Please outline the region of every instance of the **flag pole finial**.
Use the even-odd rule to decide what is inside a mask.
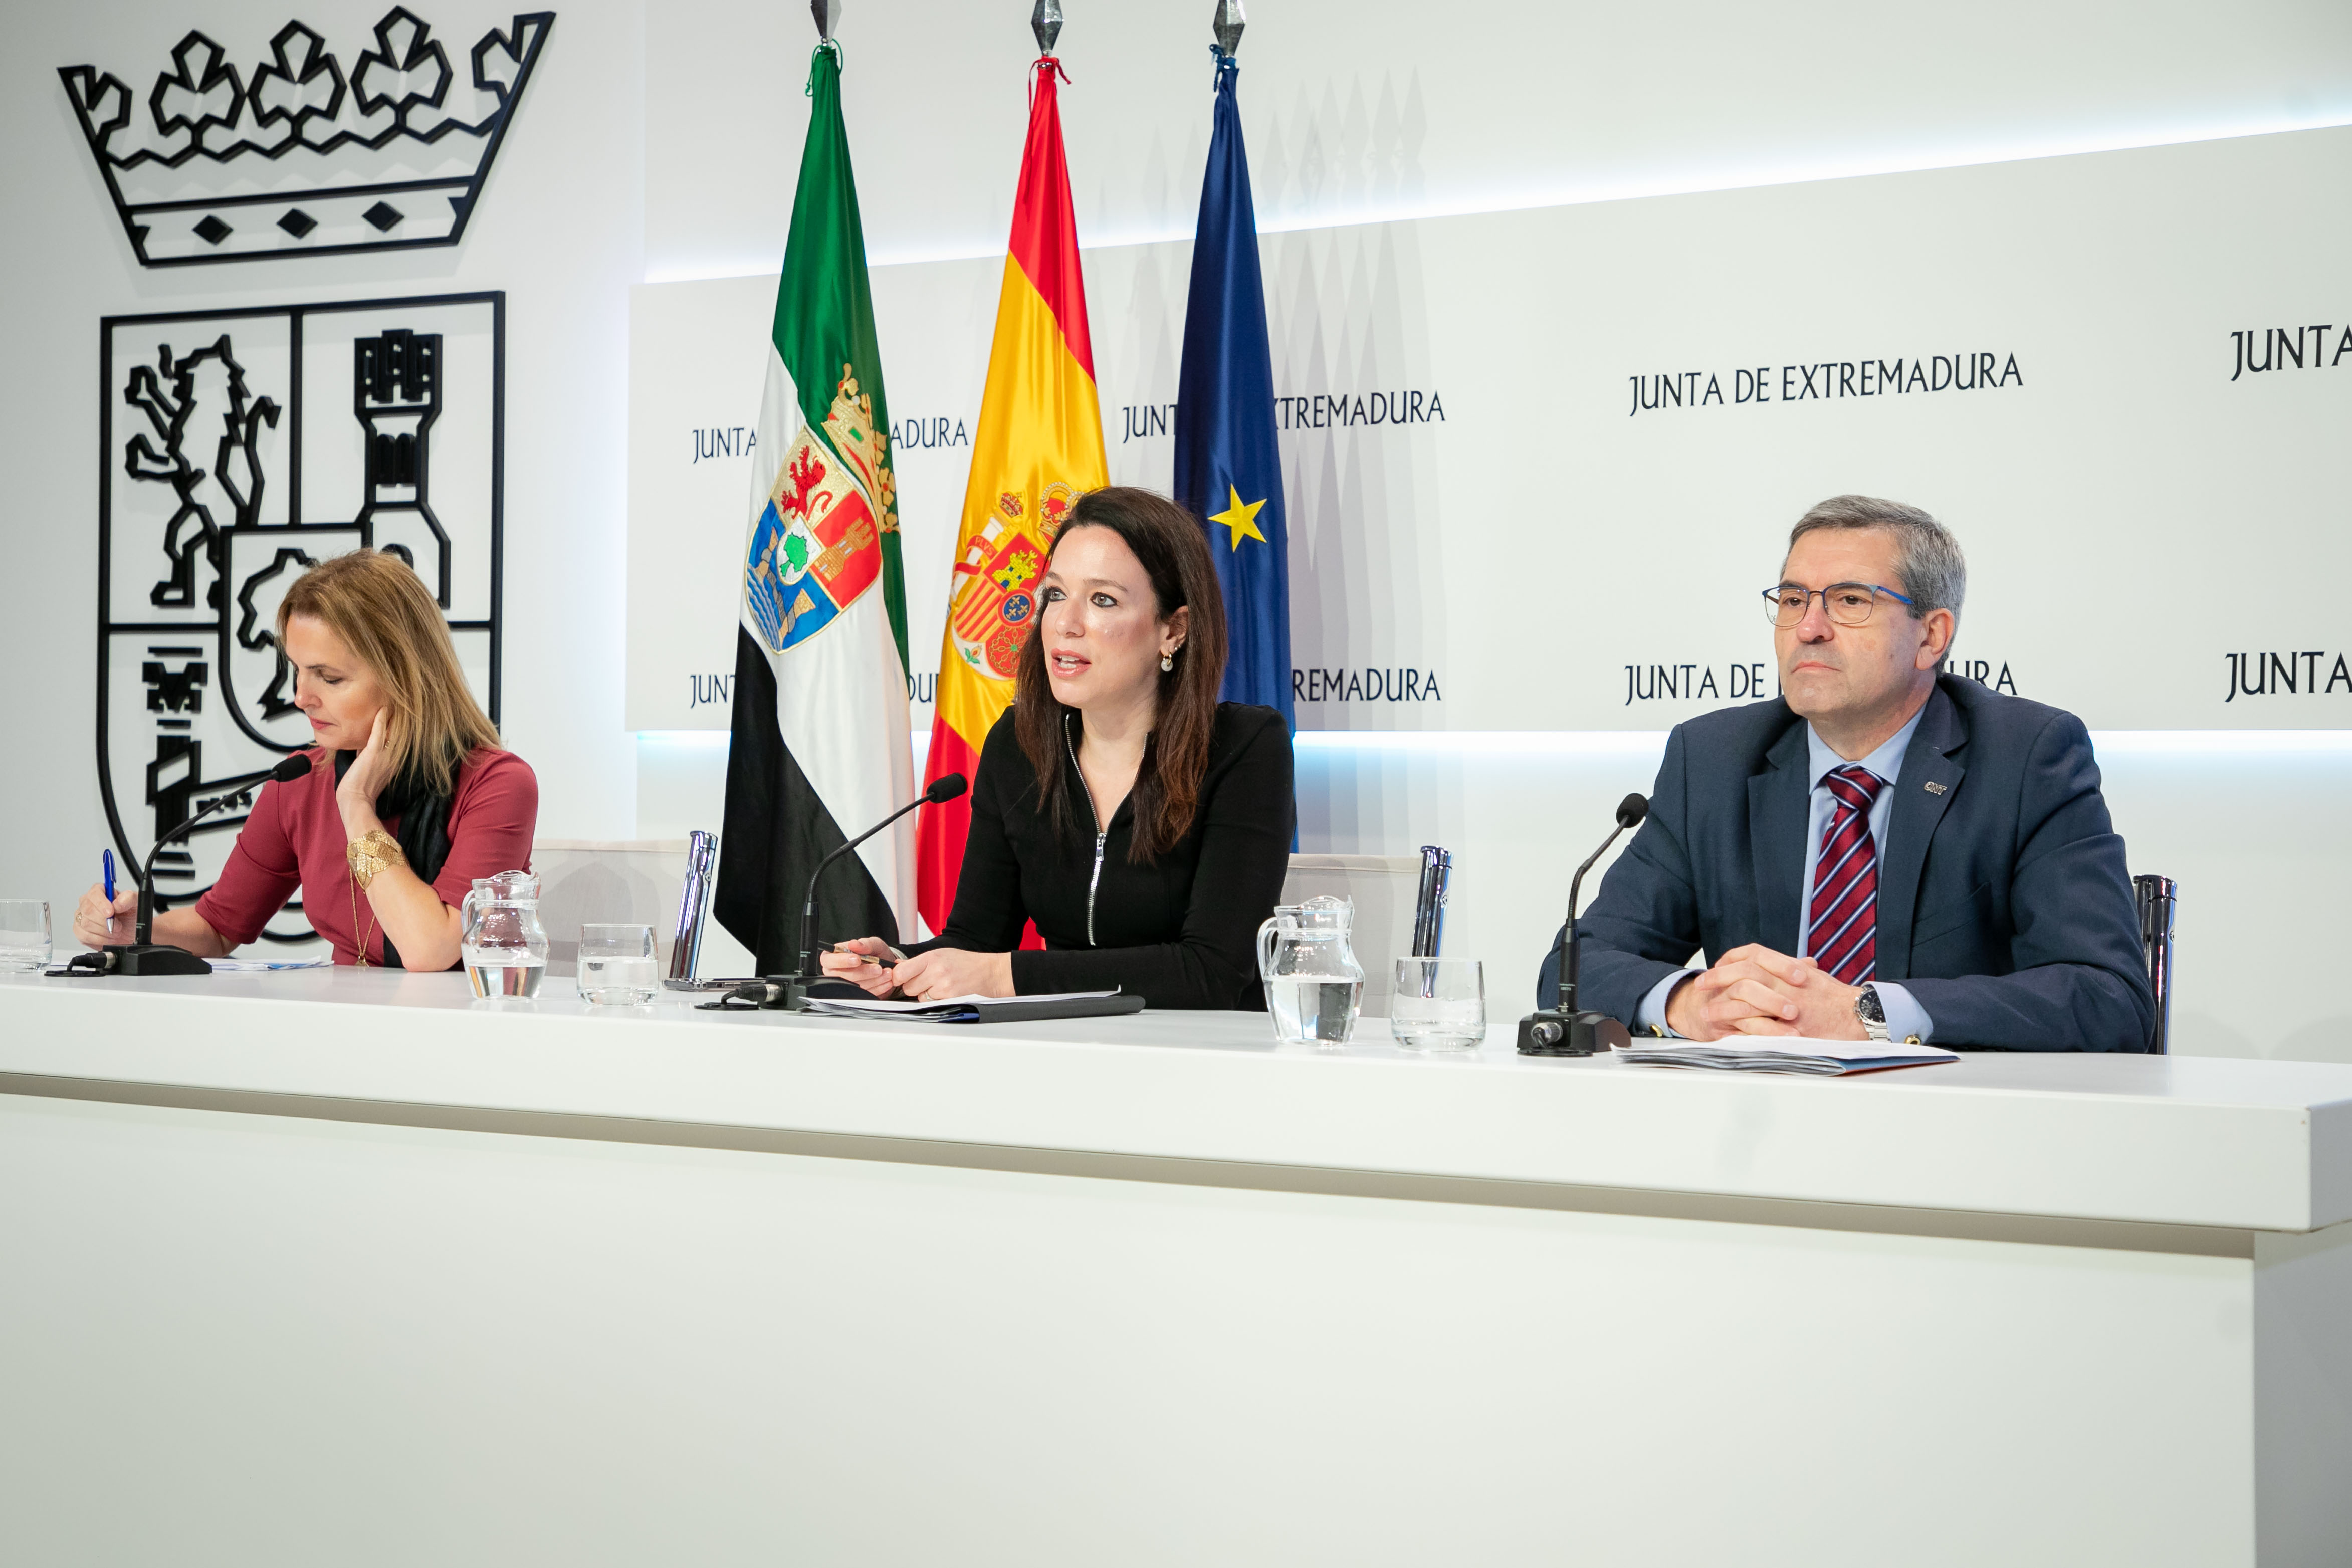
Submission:
[[[1064,23],[1064,14],[1059,0],[1036,0],[1031,20],[1032,28],[1041,54],[1051,55]]]
[[[833,42],[841,10],[842,0],[811,0],[811,10],[822,45]]]
[[[1218,0],[1213,25],[1218,48],[1223,56],[1230,57],[1235,55],[1245,26],[1245,19],[1243,0]]]

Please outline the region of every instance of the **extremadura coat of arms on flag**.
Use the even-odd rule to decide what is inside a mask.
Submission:
[[[853,367],[845,364],[823,432],[830,444],[804,424],[788,451],[753,533],[746,564],[747,605],[769,648],[780,654],[817,633],[874,585],[882,574],[881,532],[896,525],[889,493],[891,477],[871,415],[870,400],[860,395]]]

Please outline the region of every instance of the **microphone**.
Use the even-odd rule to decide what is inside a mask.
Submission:
[[[140,871],[134,943],[103,947],[105,971],[127,976],[208,975],[212,972],[206,961],[175,946],[153,944],[152,937],[154,913],[153,866],[163,850],[188,835],[205,819],[230,805],[251,805],[254,785],[226,794],[159,839]],[[268,774],[267,780],[282,784],[295,782],[311,771],[313,758],[298,752],[280,760]]]
[[[762,1010],[805,1011],[813,985],[828,982],[822,971],[817,954],[815,897],[822,875],[834,862],[909,812],[926,804],[941,804],[964,795],[968,787],[965,774],[950,773],[933,781],[916,800],[903,806],[825,856],[812,872],[807,885],[802,918],[797,973],[786,977],[768,977],[761,982],[766,993],[758,1002]]]
[[[1529,1014],[1519,1021],[1517,1050],[1520,1054],[1555,1056],[1589,1056],[1607,1048],[1626,1049],[1631,1043],[1630,1032],[1623,1022],[1595,1011],[1580,1011],[1576,1005],[1580,941],[1575,921],[1582,877],[1627,829],[1636,826],[1646,817],[1649,802],[1641,793],[1627,795],[1617,809],[1615,828],[1601,846],[1578,868],[1571,882],[1563,962],[1559,973],[1557,1006]]]

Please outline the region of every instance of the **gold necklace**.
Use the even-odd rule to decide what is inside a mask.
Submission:
[[[366,950],[375,925],[372,903],[369,907],[370,917],[366,930],[362,930],[358,908],[358,896],[383,871],[407,863],[396,840],[379,827],[346,843],[346,856],[352,890],[352,926],[358,940],[357,966],[369,967],[371,962]]]
[[[374,924],[372,902],[369,906],[370,919],[366,932],[361,933],[358,911],[358,887],[356,876],[350,876],[347,880],[352,889],[352,927],[358,936],[356,967],[373,967],[367,951],[368,944],[372,939]]]

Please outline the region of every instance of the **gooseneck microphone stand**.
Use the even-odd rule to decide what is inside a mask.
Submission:
[[[1608,1049],[1625,1049],[1631,1045],[1630,1032],[1623,1022],[1596,1011],[1579,1010],[1576,1004],[1580,942],[1576,922],[1581,879],[1625,831],[1639,824],[1646,815],[1649,801],[1636,792],[1626,797],[1617,810],[1615,828],[1600,847],[1578,869],[1572,880],[1556,1007],[1530,1013],[1519,1021],[1517,1051],[1527,1055],[1586,1057]]]
[[[757,1005],[762,1010],[806,1011],[812,997],[812,988],[820,984],[846,985],[822,973],[816,934],[815,898],[820,879],[828,866],[902,817],[923,805],[943,803],[963,795],[968,786],[965,775],[954,772],[934,780],[921,795],[825,856],[812,873],[807,884],[801,925],[798,963],[795,974],[765,977],[759,986],[740,988],[730,997],[758,991]]]
[[[206,960],[178,946],[153,943],[152,929],[156,901],[153,890],[153,866],[163,850],[191,833],[204,820],[231,805],[250,807],[253,796],[253,786],[226,793],[158,840],[141,870],[133,944],[109,944],[99,952],[73,960],[95,959],[101,973],[127,976],[179,976],[209,975],[213,971]],[[313,764],[310,755],[299,752],[281,760],[268,774],[268,781],[289,784],[309,773]]]

